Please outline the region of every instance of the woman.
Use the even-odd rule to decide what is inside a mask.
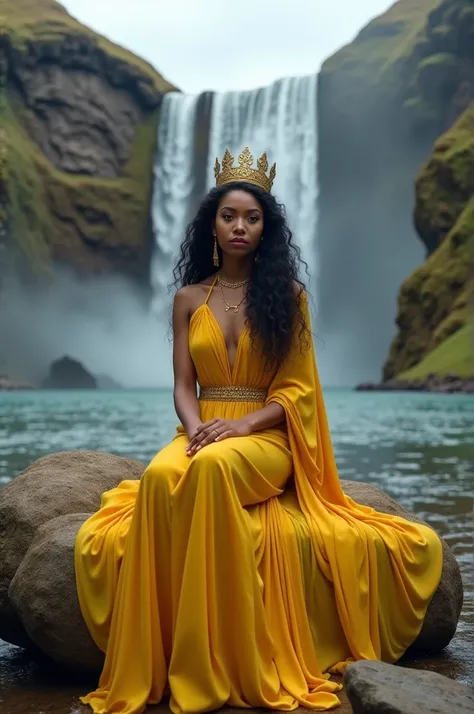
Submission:
[[[81,526],[76,545],[77,584],[82,611],[95,642],[107,654],[98,689],[82,699],[96,712],[137,714],[169,693],[172,712],[207,712],[222,706],[328,710],[337,706],[340,684],[328,678],[355,659],[397,660],[417,636],[441,573],[441,541],[431,529],[360,506],[344,495],[338,479],[312,345],[307,299],[298,275],[298,257],[282,211],[270,192],[276,166],[269,171],[265,153],[255,169],[247,148],[235,168],[229,151],[216,166],[217,187],[210,192],[187,231],[175,275],[181,287],[175,297],[173,314],[174,336],[175,407],[181,423],[174,440],[154,457],[139,481],[126,481],[103,495],[101,509]]]

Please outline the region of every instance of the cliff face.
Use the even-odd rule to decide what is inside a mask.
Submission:
[[[466,200],[459,183],[450,194],[444,181],[444,204],[433,196],[432,202],[420,200],[420,195],[433,190],[433,184],[418,184],[415,217],[413,221],[415,179],[436,140],[466,108],[473,96],[474,73],[472,64],[474,3],[470,0],[400,0],[386,13],[369,24],[354,41],[323,64],[319,82],[320,192],[320,259],[325,271],[320,271],[320,311],[324,318],[324,332],[331,335],[333,323],[345,335],[350,346],[341,367],[356,379],[372,378],[379,374],[393,336],[397,294],[401,283],[452,228]]]
[[[426,261],[405,280],[399,293],[397,323],[399,331],[391,347],[389,356],[384,368],[384,380],[398,376],[403,378],[424,377],[431,372],[443,375],[456,373],[463,377],[472,376],[474,369],[474,347],[469,320],[472,309],[474,278],[473,270],[474,210],[474,101],[451,129],[439,138],[428,161],[421,170],[416,186],[416,214],[421,236],[427,245],[436,247]]]
[[[437,5],[437,0],[401,0],[362,30],[355,40],[324,63],[319,77],[318,106],[320,204],[319,237],[319,312],[321,321],[317,333],[336,347],[339,361],[338,371],[346,375],[348,383],[376,378],[385,359],[392,335],[397,293],[401,282],[423,258],[423,248],[417,239],[412,223],[413,183],[417,171],[437,135],[433,129],[415,137],[411,132],[403,108],[407,86],[406,72],[413,50],[431,12]]]
[[[427,249],[428,259],[404,281],[398,299],[397,334],[391,346],[383,373],[384,379],[423,377],[430,373],[446,374],[456,373],[463,377],[472,376],[474,369],[474,349],[469,318],[472,308],[473,280],[474,192],[474,2],[470,0],[444,0],[430,16],[414,53],[417,64],[408,92],[407,109],[416,129],[445,127],[455,122],[436,142],[428,161],[424,163],[417,177],[414,222],[417,232]]]
[[[152,187],[152,174],[159,106],[163,93],[175,89],[145,62],[94,33],[76,21],[57,3],[47,0],[7,0],[5,53],[3,58],[7,89],[2,108],[2,123],[5,128],[7,146],[3,242],[8,256],[13,255],[19,270],[29,276],[47,273],[55,263],[65,263],[87,273],[120,272],[144,280],[147,276],[151,244],[151,232],[149,206]]]

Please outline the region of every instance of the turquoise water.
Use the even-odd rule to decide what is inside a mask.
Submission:
[[[456,637],[440,656],[412,661],[409,666],[436,671],[463,682],[473,682],[472,635],[474,620],[472,589],[472,494],[474,483],[474,396],[409,393],[365,393],[346,390],[327,390],[325,394],[334,447],[341,478],[372,482],[429,522],[449,543],[458,559],[465,582],[466,598]],[[147,462],[173,436],[177,421],[174,413],[171,390],[84,392],[24,392],[0,393],[0,487],[42,455],[63,450],[87,449],[108,451]],[[95,681],[84,685],[54,673],[47,675],[27,654],[0,641],[0,700],[7,714],[36,714],[40,711],[53,711],[59,714],[78,714],[86,709],[78,703],[78,693],[90,690]]]
[[[325,393],[329,422],[341,478],[366,481],[376,485],[429,522],[451,545],[465,574],[471,557],[472,531],[472,494],[474,482],[474,398],[470,396],[414,393],[377,393],[327,389]],[[86,449],[107,451],[132,457],[147,463],[173,435],[177,422],[173,406],[171,389],[153,390],[93,391],[41,391],[0,393],[0,486],[19,473],[41,455],[62,450]]]

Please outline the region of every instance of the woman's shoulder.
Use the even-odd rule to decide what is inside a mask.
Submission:
[[[174,298],[175,306],[189,309],[192,313],[201,304],[205,301],[208,292],[213,282],[212,276],[198,283],[187,285],[180,288],[177,291]]]

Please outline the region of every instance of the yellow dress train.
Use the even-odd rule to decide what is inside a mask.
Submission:
[[[137,714],[169,693],[171,710],[176,714],[216,710],[221,706],[264,707],[289,711],[301,706],[320,711],[338,707],[340,684],[330,680],[330,673],[340,673],[349,661],[363,659],[397,660],[417,636],[441,574],[442,554],[440,539],[430,528],[362,506],[343,495],[335,463],[313,348],[301,352],[296,334],[292,351],[285,363],[273,375],[264,369],[263,354],[251,346],[248,330],[243,329],[231,370],[223,334],[206,301],[191,317],[189,343],[200,386],[240,385],[267,390],[266,402],[279,402],[286,412],[286,425],[211,444],[189,458],[185,452],[188,440],[181,427],[173,441],[155,456],[139,481],[123,481],[118,487],[103,494],[101,508],[83,524],[77,536],[75,552],[76,579],[81,610],[93,638],[106,655],[98,689],[82,698],[98,714]],[[240,401],[200,401],[202,419],[240,417],[265,404]],[[309,323],[306,298],[302,303]]]

